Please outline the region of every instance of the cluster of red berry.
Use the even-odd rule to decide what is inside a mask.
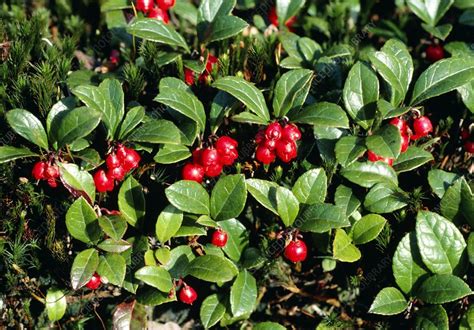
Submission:
[[[99,192],[113,191],[114,187],[115,181],[122,181],[127,174],[132,170],[138,167],[141,157],[135,150],[128,148],[122,145],[118,145],[117,150],[109,154],[106,159],[107,172],[103,169],[98,170],[95,174],[94,177],[95,186]]]
[[[203,149],[197,148],[193,153],[193,162],[185,165],[182,170],[182,176],[183,180],[189,180],[201,183],[205,176],[210,177],[216,177],[221,174],[224,166],[232,166],[238,157],[238,142],[227,136],[221,136],[216,142],[214,147],[210,147]]]
[[[215,66],[218,65],[218,58],[212,55],[213,54],[208,54],[208,57],[205,71],[201,74],[199,75],[198,80],[201,83],[205,83],[209,81],[210,74],[211,74]],[[185,81],[187,85],[191,86],[195,83],[196,79],[196,73],[192,70],[188,68],[185,68],[184,72],[185,76]]]
[[[57,165],[48,162],[40,161],[35,164],[32,170],[32,176],[37,180],[46,180],[49,186],[53,188],[56,188],[58,184],[57,181],[60,175],[59,168]]]
[[[401,152],[404,153],[408,149],[410,140],[414,141],[419,139],[425,137],[433,131],[433,127],[431,122],[429,118],[425,116],[421,116],[413,121],[413,129],[410,129],[407,121],[400,117],[394,118],[390,121],[390,124],[398,128],[401,135]],[[390,158],[382,157],[376,154],[369,150],[368,153],[368,160],[374,162],[378,161],[382,161],[392,166],[394,160]]]
[[[256,159],[264,164],[270,164],[275,160],[276,156],[284,162],[287,163],[296,158],[297,156],[297,148],[296,141],[301,140],[301,132],[295,124],[286,124],[283,128],[279,122],[273,122],[264,130],[260,130],[257,134],[255,140],[257,144],[256,155]]]
[[[170,9],[175,5],[175,0],[156,0],[156,7],[155,4],[155,0],[136,0],[136,6],[137,10],[141,11],[147,15],[147,17],[162,20],[165,24],[169,24],[169,16],[167,12]]]
[[[268,18],[271,24],[277,27],[279,26],[279,21],[276,9],[276,7],[271,7],[268,13]],[[293,27],[297,20],[296,16],[292,16],[292,17],[288,19],[285,23],[285,25],[289,30],[293,32],[294,30],[294,28]]]

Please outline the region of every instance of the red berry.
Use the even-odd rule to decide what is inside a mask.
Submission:
[[[185,77],[185,81],[187,85],[192,86],[195,82],[195,72],[188,68],[185,68],[184,71]]]
[[[256,144],[260,144],[264,141],[266,140],[265,133],[265,131],[263,130],[259,130],[261,131],[258,131],[255,138],[255,142]]]
[[[199,183],[203,182],[204,174],[204,168],[200,165],[192,163],[188,163],[183,167],[182,172],[182,179],[185,180],[195,181]]]
[[[208,73],[212,73],[214,67],[218,62],[218,58],[214,56],[211,54],[209,54],[208,57],[206,65],[206,70]]]
[[[54,179],[59,177],[60,176],[59,167],[56,165],[48,165],[46,168],[44,176],[48,179]]]
[[[223,247],[226,245],[228,238],[228,236],[226,232],[221,229],[217,229],[219,230],[214,231],[211,241],[212,244],[218,247]]]
[[[303,240],[294,240],[296,241],[291,241],[286,247],[284,251],[284,256],[290,261],[294,263],[298,262],[303,261],[306,259],[307,255],[307,247]]]
[[[462,128],[460,134],[460,136],[462,140],[466,140],[470,138],[470,130],[467,128]]]
[[[472,154],[473,152],[474,154],[474,142],[472,141],[466,141],[464,145],[464,147],[466,151],[467,152]]]
[[[216,149],[220,156],[221,163],[228,166],[232,165],[238,157],[238,153],[237,149],[238,145],[238,142],[231,138],[227,136],[221,136],[217,141],[215,145]]]
[[[300,140],[302,135],[301,132],[297,126],[293,124],[289,124],[284,127],[282,135],[282,138],[291,141],[296,141]]]
[[[113,179],[108,177],[106,173],[102,168],[95,173],[94,178],[94,182],[97,189],[100,192],[112,191],[114,188],[114,183]]]
[[[100,287],[101,283],[101,277],[96,273],[94,273],[94,274],[87,284],[86,283],[86,287],[92,290],[95,290]]]
[[[407,131],[408,126],[405,120],[401,118],[392,118],[389,123],[394,126],[398,128],[401,134],[405,134]]]
[[[445,57],[445,53],[443,48],[441,45],[437,44],[438,45],[429,45],[426,50],[426,58],[431,62],[435,62],[440,60],[444,58]]]
[[[384,157],[382,157],[376,154],[369,150],[368,153],[368,160],[372,162],[381,161],[386,163],[391,166],[393,165],[393,159]]]
[[[275,150],[277,144],[277,140],[273,140],[265,139],[265,141],[261,144],[264,146],[273,151],[274,150]]]
[[[192,153],[193,162],[199,164],[201,164],[201,157],[203,149],[197,148]]]
[[[408,148],[410,140],[410,138],[408,134],[401,134],[401,152],[404,153]]]
[[[152,9],[151,9],[148,14],[148,17],[151,18],[163,21],[166,24],[170,23],[169,22],[169,17],[166,11],[160,8],[156,7]]]
[[[262,163],[265,164],[269,164],[273,162],[275,160],[276,156],[275,152],[271,150],[265,146],[261,145],[259,145],[256,150],[256,159]]]
[[[47,181],[48,185],[52,188],[56,188],[58,185],[57,181],[55,180],[57,179],[51,178],[47,179]]]
[[[279,140],[281,138],[283,130],[281,126],[278,122],[274,122],[267,126],[266,130],[265,131],[265,135],[267,139],[275,140]]]
[[[268,16],[270,23],[277,27],[279,26],[279,22],[278,17],[276,10],[276,7],[272,7],[269,11]],[[292,16],[294,17],[289,18],[285,23],[286,26],[291,30],[297,19],[296,16]]]
[[[205,175],[212,178],[212,177],[216,177],[220,175],[221,174],[223,169],[223,165],[220,163],[217,163],[204,167]]]
[[[110,170],[119,167],[121,167],[122,163],[117,154],[113,153],[112,153],[108,155],[106,159],[106,165]]]
[[[146,13],[152,9],[154,5],[154,0],[137,0],[136,3],[136,9],[145,13]]]
[[[205,167],[213,165],[220,163],[220,158],[219,153],[216,149],[212,148],[207,148],[202,151],[201,156],[201,164]]]
[[[32,170],[32,175],[36,180],[40,180],[45,178],[45,173],[46,169],[48,166],[46,162],[37,162],[34,166]]]
[[[157,0],[157,5],[162,9],[166,11],[174,7],[176,1],[174,0]]]
[[[140,155],[134,150],[126,147],[124,146],[120,146],[117,150],[117,156],[126,172],[138,167],[141,159]]]
[[[192,287],[185,284],[181,290],[180,291],[178,295],[179,300],[184,303],[192,305],[193,303],[197,298],[198,297],[196,292]]]
[[[107,173],[107,176],[112,179],[119,181],[122,181],[126,175],[127,173],[127,171],[121,166],[110,169]]]
[[[296,158],[297,156],[297,150],[296,143],[293,141],[285,140],[281,140],[277,142],[276,149],[277,156],[284,162],[287,163]]]
[[[415,119],[413,125],[414,131],[417,138],[425,137],[426,136],[433,131],[433,127],[431,122],[429,118],[425,116],[422,116],[422,117]]]

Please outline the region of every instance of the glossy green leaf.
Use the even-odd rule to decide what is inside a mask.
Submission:
[[[116,79],[105,79],[98,87],[104,98],[110,102],[111,106],[111,111],[109,119],[112,128],[111,133],[114,137],[117,130],[120,123],[121,123],[125,113],[124,96],[121,83]]]
[[[295,196],[296,196],[300,203],[309,205],[317,203],[323,203],[325,200],[327,192],[327,177],[324,169],[321,168],[317,169],[313,169],[306,172],[298,178],[293,187],[292,190]]]
[[[20,148],[9,146],[0,146],[0,164],[12,161],[18,159],[30,157],[36,157],[39,156],[35,153],[26,148]]]
[[[341,174],[347,179],[352,182],[363,187],[369,188],[378,183],[393,183],[394,185],[398,185],[398,180],[397,176],[395,172],[390,166],[385,163],[381,162],[356,162],[341,170]]]
[[[277,205],[277,210],[282,221],[285,225],[287,227],[291,226],[296,218],[298,214],[299,210],[299,202],[291,190],[283,187],[278,187],[276,191],[276,196],[275,194]]]
[[[291,111],[298,111],[303,105],[310,90],[313,76],[313,71],[305,69],[298,70],[292,70],[282,75],[276,84],[274,93],[275,93],[273,100],[273,110],[274,116],[278,118],[284,116]]]
[[[161,143],[168,144],[181,144],[182,140],[181,136],[181,132],[177,126],[173,122],[166,120],[161,119],[157,120],[151,120],[142,125],[133,131],[133,132],[128,138],[129,141],[141,142],[157,144]]]
[[[365,129],[367,129],[372,125],[375,115],[376,103],[379,98],[379,81],[374,71],[368,66],[361,62],[357,62],[350,71],[344,86],[343,95],[346,110],[351,117],[361,126]]]
[[[99,219],[98,223],[102,229],[108,236],[117,241],[121,239],[125,233],[127,229],[127,222],[122,216],[118,215],[102,215]]]
[[[428,174],[428,181],[433,191],[439,198],[443,197],[446,191],[459,177],[457,174],[453,173],[446,172],[442,170],[436,169],[432,169]]]
[[[222,40],[227,39],[238,34],[247,27],[248,27],[248,23],[244,20],[238,17],[234,16],[220,16],[215,19],[212,25],[211,34],[206,40],[208,43]]]
[[[196,258],[190,262],[187,268],[187,273],[192,276],[204,281],[218,283],[227,282],[232,280],[238,273],[237,267],[229,260],[225,258],[212,255],[205,255]]]
[[[433,160],[432,154],[420,148],[414,146],[410,146],[405,152],[400,154],[400,155],[394,162],[393,167],[395,171],[399,173],[404,172],[411,171]]]
[[[413,292],[418,288],[421,283],[428,275],[428,271],[423,263],[417,244],[415,231],[406,234],[399,243],[393,257],[392,266],[393,274],[396,282],[401,289],[406,294],[411,294],[413,297]]]
[[[355,162],[358,158],[362,157],[367,149],[365,145],[365,140],[362,138],[354,136],[347,136],[342,138],[336,143],[335,152],[337,161],[344,167],[346,167]]]
[[[394,315],[402,313],[408,307],[408,303],[402,293],[397,289],[393,287],[386,287],[378,293],[369,309],[369,313],[383,315]]]
[[[222,249],[228,257],[232,260],[236,262],[241,259],[241,255],[244,249],[248,246],[249,242],[249,234],[248,230],[241,222],[236,219],[228,219],[230,220],[221,221],[217,224],[228,234],[228,240],[226,245]]]
[[[97,273],[101,276],[101,280],[105,281],[106,283],[110,283],[117,286],[122,286],[125,278],[126,272],[126,263],[125,258],[121,255],[114,253],[108,253],[104,256],[100,256],[100,261],[97,269]]]
[[[121,214],[132,227],[140,226],[144,218],[145,214],[145,199],[142,186],[140,184],[133,176],[129,176],[123,183],[120,188],[118,196],[118,204]]]
[[[342,108],[338,105],[333,103],[325,102],[322,102],[310,105],[297,112],[290,114],[291,121],[298,123],[324,126],[342,128],[349,128],[349,121],[346,114]]]
[[[258,179],[246,179],[247,188],[248,192],[263,206],[277,215],[279,214],[276,208],[276,200],[275,196],[276,190],[279,186],[275,183],[270,181]]]
[[[140,106],[136,106],[131,109],[127,112],[123,121],[120,125],[119,129],[118,138],[123,139],[127,138],[130,133],[144,120],[145,116],[145,111],[144,107]]]
[[[474,57],[470,57],[458,58],[454,57],[439,61],[430,66],[427,70],[422,73],[415,84],[411,101],[411,105],[416,105],[430,98],[444,94],[454,90],[466,84],[474,79]]]
[[[165,269],[168,270],[172,278],[176,279],[182,277],[184,277],[188,275],[187,269],[188,265],[191,261],[195,259],[195,255],[190,247],[186,245],[182,245],[175,248],[170,251],[170,258],[168,262],[164,266]]]
[[[445,24],[437,26],[433,26],[426,24],[423,23],[422,26],[423,29],[435,37],[444,41],[449,35],[451,32],[453,28],[453,24]]]
[[[190,157],[191,153],[188,147],[181,145],[165,144],[158,152],[154,158],[154,161],[161,164],[174,164],[184,160]]]
[[[224,303],[220,297],[216,294],[212,294],[205,299],[202,303],[200,309],[200,318],[201,322],[205,329],[208,329],[217,324],[224,315],[226,308]]]
[[[359,249],[353,244],[351,239],[343,229],[336,229],[335,237],[333,243],[333,255],[334,259],[345,262],[355,262],[361,258],[361,253]]]
[[[117,241],[112,239],[106,239],[97,245],[98,248],[106,252],[117,253],[121,253],[128,250],[132,248],[132,245],[128,242],[122,239]]]
[[[409,86],[402,83],[408,80],[406,76],[408,73],[402,62],[394,55],[381,51],[369,54],[370,61],[376,70],[383,78],[387,84],[389,90],[391,103],[395,106],[400,105],[404,99]]]
[[[163,244],[174,236],[178,231],[181,226],[183,219],[183,213],[173,206],[169,204],[160,214],[157,220],[156,225],[156,234],[159,241]]]
[[[305,0],[277,0],[276,3],[276,8],[278,19],[279,17],[280,26],[284,26],[285,22],[293,16],[295,16],[298,12],[304,5],[305,4]]]
[[[99,262],[99,258],[98,251],[94,249],[87,249],[82,251],[75,257],[71,270],[70,278],[71,280],[71,285],[74,290],[76,290],[84,286],[92,277],[97,269]]]
[[[150,41],[168,45],[171,46],[175,46],[183,48],[185,51],[190,52],[186,42],[182,36],[170,25],[166,24],[160,20],[147,18],[133,20],[127,28],[127,32],[137,37]]]
[[[462,235],[455,225],[444,218],[434,213],[426,211],[420,211],[417,216],[416,229],[416,233],[418,245],[423,262],[433,273],[440,274],[450,274],[454,271],[456,273],[464,268],[466,244]]]
[[[247,195],[247,190],[244,175],[229,175],[220,178],[211,193],[210,205],[211,217],[217,221],[231,219],[239,216],[245,206]]]
[[[465,297],[473,293],[467,284],[460,278],[456,276],[447,274],[439,275],[437,274],[430,277],[423,282],[417,292],[418,298],[429,304],[442,304],[454,301]]]
[[[163,292],[154,288],[145,286],[138,290],[136,297],[138,303],[148,306],[158,306],[167,303],[171,302],[176,301],[176,295],[169,296],[169,292]]]
[[[175,183],[165,190],[166,196],[171,204],[181,211],[197,214],[203,214],[210,215],[210,201],[209,194],[198,182],[182,180]]]
[[[158,266],[146,266],[141,268],[135,273],[135,277],[140,280],[149,285],[163,292],[167,293],[172,289],[173,285],[170,274],[167,270],[162,267]]]
[[[243,271],[239,273],[232,286],[230,292],[230,304],[232,313],[234,317],[239,317],[248,314],[252,312],[257,302],[257,288],[256,279],[247,270],[243,270]]]
[[[407,4],[412,11],[421,19],[426,23],[432,26],[435,26],[448,10],[454,2],[454,0],[407,0]]]
[[[366,195],[364,203],[364,207],[371,212],[378,213],[390,213],[394,211],[398,210],[408,205],[408,195],[402,190],[393,184],[379,183],[371,188],[368,194]]]
[[[366,142],[367,148],[379,156],[388,158],[395,159],[399,156],[401,148],[401,136],[399,130],[393,125],[388,124],[384,126],[380,129],[376,131],[373,135],[367,137]]]
[[[101,235],[101,231],[98,225],[96,213],[90,204],[82,197],[79,197],[69,208],[66,214],[66,225],[69,233],[76,239],[88,244],[91,244],[97,241]]]
[[[56,289],[49,289],[46,295],[45,304],[48,316],[48,319],[52,322],[59,321],[63,317],[65,313],[67,308],[67,304],[66,295],[63,291]]]
[[[100,122],[102,115],[101,113],[91,108],[85,107],[80,107],[65,112],[65,114],[61,117],[56,134],[55,133],[59,148],[60,147],[71,144],[79,139],[84,137],[91,133],[96,128]]]
[[[415,315],[415,329],[432,330],[449,330],[449,323],[448,316],[445,310],[442,306],[438,305],[432,306],[425,306],[420,309]]]
[[[277,323],[273,322],[260,322],[262,323],[257,323],[253,328],[253,330],[285,330],[287,329],[283,326]]]
[[[256,87],[242,78],[236,77],[227,76],[219,79],[213,84],[213,87],[226,92],[230,94],[236,98],[244,104],[249,110],[262,119],[266,121],[270,121],[270,115],[266,104],[265,99],[261,91]]]
[[[16,133],[32,143],[48,151],[48,139],[44,127],[38,118],[30,112],[26,110],[20,109],[14,109],[7,112],[5,116],[8,123]]]
[[[332,229],[350,226],[350,223],[345,214],[344,210],[336,206],[329,204],[317,203],[312,205],[308,206],[301,210],[295,223],[295,226],[300,228],[302,231],[306,231],[318,233],[325,233]]]
[[[75,196],[83,196],[90,204],[94,203],[95,199],[96,189],[92,175],[86,171],[81,170],[77,165],[70,163],[58,163],[60,172],[60,176],[61,180],[67,189]]]
[[[375,239],[380,233],[383,229],[387,221],[386,219],[379,215],[375,214],[369,214],[356,221],[352,226],[351,235],[354,244],[364,244],[369,242]]]
[[[361,203],[358,197],[354,193],[352,189],[343,185],[337,187],[335,194],[335,204],[344,210],[347,217],[349,217],[357,210]]]
[[[462,183],[464,179],[460,179],[455,182],[446,191],[441,200],[439,205],[440,207],[440,213],[445,217],[453,221],[462,218],[461,207],[462,197],[461,195]]]

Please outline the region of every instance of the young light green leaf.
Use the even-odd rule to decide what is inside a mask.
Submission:
[[[118,215],[104,215],[99,218],[98,223],[102,229],[108,236],[117,241],[121,239],[125,233],[127,229],[127,222],[122,216]]]
[[[333,244],[333,258],[345,262],[355,262],[361,258],[361,253],[359,249],[353,244],[351,239],[346,233],[343,229],[336,229],[335,237]]]
[[[101,280],[105,281],[106,283],[110,283],[117,286],[122,286],[125,278],[126,272],[126,263],[125,258],[121,255],[114,253],[108,253],[104,256],[100,256],[100,261],[97,269],[97,273],[101,276]]]
[[[226,245],[222,249],[229,258],[237,263],[241,259],[241,255],[244,250],[249,244],[249,233],[247,229],[241,222],[236,219],[230,219],[228,220],[218,222],[218,226],[222,228],[226,232],[228,236],[228,240]]]
[[[173,285],[170,274],[167,270],[162,267],[158,266],[146,266],[141,268],[135,273],[135,277],[140,280],[149,285],[163,292],[167,293],[172,289]]]
[[[225,305],[221,298],[217,294],[213,294],[209,296],[202,302],[200,310],[200,316],[201,322],[205,329],[209,329],[220,321],[220,319],[224,316],[226,309]]]
[[[48,316],[48,319],[52,322],[59,321],[63,317],[65,313],[67,308],[67,304],[66,295],[63,291],[56,289],[49,289],[46,295],[45,304]]]
[[[283,223],[288,227],[292,225],[298,214],[299,210],[299,201],[292,192],[292,191],[286,188],[282,187],[278,187],[276,191],[277,210]]]
[[[380,233],[383,229],[388,220],[379,215],[375,214],[369,214],[356,221],[353,225],[351,232],[351,236],[354,244],[364,244],[369,242],[375,239]]]

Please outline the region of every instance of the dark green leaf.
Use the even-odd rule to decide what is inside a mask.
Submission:
[[[408,204],[408,197],[406,193],[402,190],[393,184],[379,183],[371,188],[369,192],[366,196],[364,203],[364,207],[368,210],[375,213],[390,213],[394,211],[398,210],[404,207]]]
[[[123,139],[127,138],[130,133],[142,122],[145,117],[145,111],[144,107],[140,106],[136,106],[128,111],[123,121],[120,125],[119,133],[118,135],[118,139]]]
[[[228,257],[232,260],[236,262],[240,260],[242,252],[247,246],[249,243],[249,233],[247,229],[241,222],[236,219],[228,219],[230,220],[221,221],[217,224],[228,234],[228,240],[226,245],[222,249]]]
[[[367,149],[365,145],[365,140],[362,138],[354,136],[347,136],[341,138],[336,144],[335,150],[336,156],[337,161],[344,167],[348,166],[354,162],[359,158],[363,156],[363,155]]]
[[[243,271],[239,273],[232,286],[230,292],[230,304],[232,313],[234,317],[239,317],[248,314],[252,312],[257,302],[257,287],[256,280],[247,270],[243,270]]]
[[[468,285],[460,278],[456,276],[447,274],[441,275],[434,275],[425,280],[421,285],[417,293],[418,298],[429,304],[442,304],[454,301],[465,297],[472,294],[472,292]]]
[[[291,111],[298,111],[303,105],[309,92],[313,75],[313,71],[305,69],[293,70],[286,73],[279,79],[275,87],[273,102],[273,109],[274,115],[278,118],[284,116]]]
[[[344,211],[338,207],[330,204],[316,203],[305,208],[301,211],[294,225],[304,231],[319,233],[324,233],[336,228],[346,227],[350,225],[350,223],[347,218]]]
[[[182,36],[170,25],[166,24],[160,20],[147,18],[140,19],[136,19],[131,22],[127,29],[128,32],[133,35],[142,39],[155,42],[172,46],[180,47],[189,52],[189,49],[186,42]]]
[[[122,286],[125,278],[126,272],[126,265],[125,258],[119,254],[113,253],[108,253],[104,256],[100,256],[100,261],[96,272],[100,275],[102,280],[117,286]]]
[[[400,155],[395,161],[393,165],[394,170],[399,173],[413,170],[419,167],[428,162],[433,160],[432,154],[424,150],[414,146],[410,146],[406,152],[400,154]]]
[[[231,281],[238,273],[237,267],[229,260],[225,258],[220,257],[213,255],[205,255],[196,258],[190,262],[187,268],[187,273],[201,280],[210,282],[219,283]]]
[[[167,270],[162,267],[156,266],[146,266],[135,272],[135,277],[140,280],[153,287],[163,292],[167,293],[172,289],[173,285],[170,274]]]
[[[294,194],[298,199],[300,203],[305,204],[323,203],[325,200],[327,192],[327,177],[324,169],[320,168],[321,169],[313,169],[306,172],[298,178],[293,187],[292,190]]]
[[[357,196],[353,193],[352,189],[344,185],[340,185],[336,190],[335,197],[335,204],[344,210],[347,217],[349,217],[357,210],[361,203]]]
[[[386,219],[379,215],[375,214],[369,214],[356,221],[353,225],[351,232],[351,236],[354,244],[364,244],[369,242],[375,239],[380,233],[383,229],[387,221]]]
[[[206,190],[197,182],[183,180],[175,183],[165,190],[166,195],[170,203],[177,208],[182,211],[197,214],[203,214],[210,215],[210,199]]]
[[[96,189],[92,175],[86,171],[80,170],[78,166],[74,164],[70,163],[59,163],[60,175],[61,180],[66,187],[76,196],[82,196],[91,204],[93,204],[95,200]]]
[[[349,121],[346,114],[342,108],[336,104],[327,102],[315,103],[317,104],[310,105],[301,110],[290,115],[291,120],[298,123],[316,125],[331,127],[344,128],[349,128]]]
[[[292,225],[298,214],[299,210],[299,201],[292,192],[292,191],[286,188],[282,187],[278,187],[276,191],[277,210],[283,223],[288,227]]]
[[[382,157],[386,157],[388,158],[395,159],[399,156],[401,148],[401,136],[399,130],[393,125],[388,124],[384,126],[378,130],[372,135],[366,138],[366,144],[369,150]]]
[[[147,122],[135,130],[133,132],[128,138],[128,140],[138,142],[142,142],[156,144],[162,143],[167,144],[181,144],[182,140],[181,133],[179,129],[173,122],[166,120],[159,119],[161,120],[151,120]]]
[[[415,329],[432,330],[449,330],[449,323],[448,316],[445,310],[442,306],[438,305],[432,306],[426,306],[421,308],[415,315]]]
[[[145,215],[145,199],[142,187],[138,181],[131,176],[129,176],[125,181],[120,188],[118,196],[118,204],[121,214],[132,227],[140,226],[143,219]]]
[[[97,269],[99,262],[99,258],[98,251],[94,249],[88,249],[80,252],[75,258],[72,267],[70,277],[71,275],[71,285],[74,290],[76,290],[84,286],[92,277]]]
[[[382,162],[356,162],[341,170],[341,174],[350,181],[363,187],[369,188],[378,183],[393,183],[394,185],[398,185],[398,179],[396,174],[392,168],[388,165]]]
[[[226,308],[224,304],[216,293],[209,296],[202,302],[200,310],[200,316],[201,322],[205,329],[208,329],[217,324],[224,315]]]
[[[127,229],[127,222],[122,216],[118,215],[104,215],[99,218],[99,224],[102,229],[108,236],[117,241],[121,239],[125,233]]]
[[[436,169],[432,169],[428,174],[428,181],[433,191],[439,198],[443,197],[446,191],[459,177],[457,174],[453,173],[446,172],[442,170]]]
[[[36,157],[39,156],[35,153],[26,148],[20,148],[9,146],[0,146],[0,164],[3,163],[9,162],[14,160],[29,157]]]
[[[186,159],[190,157],[191,153],[188,147],[181,145],[165,144],[158,152],[154,159],[157,163],[164,164],[174,164]]]
[[[79,139],[88,135],[97,127],[100,122],[102,115],[101,113],[91,108],[81,107],[66,111],[61,117],[56,134],[55,133],[59,147],[69,144],[71,144]]]
[[[48,315],[48,319],[52,322],[59,321],[63,317],[65,313],[67,308],[67,304],[66,295],[63,291],[56,289],[49,289],[46,295],[45,304]]]
[[[258,179],[246,179],[247,188],[248,192],[262,205],[269,210],[278,215],[278,212],[276,208],[276,200],[273,192],[276,192],[276,190],[279,186],[275,183],[270,181]]]
[[[66,215],[66,225],[69,233],[76,239],[88,244],[91,244],[97,241],[102,234],[97,222],[97,216],[91,205],[82,197],[79,197],[69,208]]]
[[[244,175],[229,175],[227,176],[221,177],[213,189],[211,194],[210,205],[211,217],[217,221],[230,219],[239,216],[245,206],[247,195],[245,179]]]
[[[42,124],[37,117],[34,116],[31,112],[21,109],[15,109],[7,112],[5,116],[9,124],[16,133],[32,143],[48,151],[48,138],[45,130]]]

